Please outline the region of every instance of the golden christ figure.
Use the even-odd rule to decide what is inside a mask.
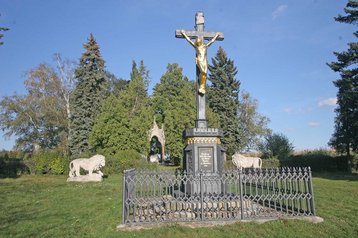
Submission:
[[[181,33],[190,44],[195,48],[196,54],[196,64],[200,72],[199,78],[199,82],[200,86],[198,90],[200,94],[205,94],[206,92],[205,88],[206,84],[208,66],[207,57],[207,48],[216,40],[220,33],[216,33],[215,38],[211,39],[206,45],[200,37],[197,37],[195,44],[186,34],[184,30],[181,30]]]

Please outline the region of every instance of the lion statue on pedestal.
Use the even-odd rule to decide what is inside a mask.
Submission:
[[[103,174],[100,170],[101,168],[105,166],[105,157],[102,155],[97,155],[99,154],[95,155],[90,158],[82,158],[76,159],[70,162],[69,168],[70,168],[69,176],[70,178],[77,177],[81,176],[80,171],[81,168],[87,171],[88,171],[88,176],[92,176],[93,172],[97,175],[103,176]]]

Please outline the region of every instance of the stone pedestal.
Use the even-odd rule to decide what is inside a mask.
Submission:
[[[102,174],[93,173],[92,175],[86,174],[88,175],[83,175],[75,177],[69,177],[67,180],[67,182],[102,182],[103,180]]]
[[[203,193],[217,194],[221,193],[223,189],[223,185],[221,184],[220,177],[224,168],[224,162],[225,150],[221,145],[221,138],[223,134],[222,130],[217,128],[206,128],[192,128],[184,130],[183,136],[185,140],[186,146],[184,150],[183,170],[197,178],[199,178],[190,184],[186,184],[186,192],[190,194],[195,193],[200,193],[202,187]],[[210,177],[210,184],[200,184],[200,176]]]
[[[212,173],[219,174],[223,171],[224,161],[223,161],[225,150],[221,145],[221,138],[223,133],[221,129],[215,128],[191,128],[185,130],[183,134],[186,146],[184,150],[184,155],[183,168],[186,172],[194,175],[198,175],[201,170],[204,173]]]

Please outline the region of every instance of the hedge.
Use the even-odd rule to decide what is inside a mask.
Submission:
[[[294,155],[285,160],[280,161],[280,165],[283,167],[311,167],[311,170],[315,172],[320,172],[325,171],[334,172],[338,171],[343,172],[347,172],[348,166],[347,167],[348,157],[346,156],[336,156],[317,154],[304,154],[302,155]]]

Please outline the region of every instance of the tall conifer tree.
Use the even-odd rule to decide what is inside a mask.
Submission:
[[[219,115],[220,126],[224,132],[224,137],[221,141],[226,149],[229,156],[241,149],[239,121],[237,112],[239,105],[239,94],[240,82],[235,78],[237,71],[233,61],[228,58],[224,50],[220,47],[216,55],[212,60],[212,65],[209,65],[209,76],[208,78],[211,84],[208,95],[208,100],[209,106],[213,111]]]
[[[97,116],[100,113],[103,100],[106,96],[108,84],[105,72],[105,63],[101,56],[99,48],[100,48],[92,34],[91,34],[88,42],[84,45],[85,51],[81,56],[79,65],[75,72],[75,76],[77,81],[77,84],[70,101],[71,105],[70,134],[70,151],[72,156],[75,157],[81,154],[81,153],[90,151],[91,147],[89,143],[89,136]]]
[[[333,52],[337,58],[337,62],[332,62],[327,65],[336,72],[340,73],[341,78],[334,81],[334,85],[338,88],[337,101],[338,106],[336,109],[335,130],[329,143],[332,146],[340,152],[344,152],[348,155],[350,155],[351,150],[357,152],[358,150],[358,73],[357,62],[358,60],[358,42],[353,42],[348,44],[349,47],[347,51],[339,52]],[[343,16],[339,15],[334,19],[339,22],[357,25],[358,21],[358,1],[349,0],[344,10],[347,15]],[[355,37],[358,37],[358,31],[354,32]]]

